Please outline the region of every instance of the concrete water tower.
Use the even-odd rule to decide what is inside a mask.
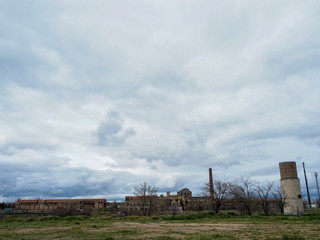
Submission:
[[[280,162],[279,165],[281,178],[280,182],[282,194],[282,198],[285,203],[284,208],[284,214],[303,214],[304,210],[302,197],[301,192],[300,181],[298,177],[297,172],[296,163],[294,162]]]

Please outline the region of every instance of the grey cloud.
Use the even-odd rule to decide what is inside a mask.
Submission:
[[[308,49],[304,49],[304,51],[293,54],[291,54],[288,56],[282,56],[284,55],[279,56],[278,55],[279,59],[273,59],[269,67],[275,70],[273,71],[279,75],[275,77],[280,77],[280,78],[284,76],[288,76],[304,74],[311,71],[318,71],[318,67],[317,67],[320,63],[320,57],[319,46],[315,46],[312,48]]]
[[[273,175],[279,175],[279,177],[280,179],[280,174],[278,165],[273,165],[275,166],[260,168],[258,168],[252,171],[248,171],[250,172],[246,173],[247,174],[250,176],[256,176],[263,177]],[[279,179],[275,179],[274,180],[274,181],[277,180]]]
[[[31,1],[24,3],[3,0],[0,4],[0,83],[0,150],[2,167],[6,170],[4,181],[7,196],[35,196],[41,194],[48,196],[76,196],[84,194],[100,194],[100,188],[119,195],[121,190],[113,189],[112,184],[125,192],[136,182],[140,182],[137,176],[89,169],[93,166],[97,168],[133,169],[141,175],[147,169],[165,172],[186,167],[185,175],[194,177],[193,189],[202,181],[200,171],[213,165],[220,175],[228,171],[227,177],[238,175],[240,170],[250,175],[256,170],[259,175],[272,178],[279,159],[294,159],[302,153],[313,163],[317,163],[319,140],[319,117],[320,87],[318,79],[319,47],[319,3],[313,1],[303,4],[298,1],[284,1],[279,5],[277,1],[229,3],[218,1],[190,1],[186,4],[179,1],[172,1],[169,5],[158,1],[113,1],[89,3],[85,1],[55,1],[51,2]],[[62,155],[78,168],[63,168],[63,161],[52,166],[52,159],[58,160]],[[175,187],[182,187],[188,179],[181,176],[182,180],[174,178],[169,190],[176,191]],[[50,190],[46,190],[46,184],[48,175],[53,184]],[[31,164],[8,165],[5,161],[12,162],[17,161]],[[95,174],[101,178],[94,184],[89,184]],[[98,122],[103,112],[115,109]],[[24,181],[33,187],[23,190]],[[161,179],[160,175],[151,179],[155,183]],[[258,168],[262,162],[267,162],[264,169]],[[195,166],[201,167],[194,176]],[[61,182],[66,177],[70,184]],[[284,151],[277,149],[280,144]]]
[[[10,142],[8,143],[7,143],[0,145],[0,155],[14,155],[19,152],[25,150],[29,149],[30,150],[34,150],[38,151],[43,150],[53,150],[55,146],[43,144],[35,144],[20,142],[22,143],[16,142]]]
[[[101,195],[107,197],[113,194],[124,194],[131,191],[131,186],[126,184],[127,181],[139,181],[132,175],[125,172],[105,171],[93,170],[85,168],[73,168],[53,165],[54,167],[50,166],[51,164],[47,162],[47,167],[22,163],[18,164],[5,163],[1,162],[0,167],[2,171],[0,178],[1,185],[0,190],[4,198],[22,198],[29,197],[56,198],[82,196],[90,196]]]
[[[114,111],[110,111],[107,115],[105,119],[101,122],[98,128],[96,133],[97,141],[97,145],[102,146],[109,146],[111,147],[120,145],[129,137],[133,135],[135,135],[135,130],[132,128],[124,128],[123,123],[124,125],[124,121],[123,121],[118,113]]]
[[[303,140],[305,139],[314,140],[319,144],[320,144],[320,127],[317,125],[319,124],[315,125],[312,124],[311,126],[307,126],[300,130],[297,134],[297,136]]]

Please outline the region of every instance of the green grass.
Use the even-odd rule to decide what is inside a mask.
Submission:
[[[273,215],[265,216],[267,215],[249,216],[241,216],[230,214],[216,214],[213,212],[209,212],[207,213],[203,213],[187,215],[167,216],[129,216],[125,217],[113,218],[105,216],[94,217],[86,216],[70,216],[66,217],[48,216],[39,217],[37,216],[21,216],[10,216],[3,220],[0,220],[0,227],[2,223],[24,223],[29,222],[40,223],[75,222],[117,222],[147,222],[170,221],[179,221],[196,222],[200,220],[211,221],[209,220],[226,221],[242,221],[240,222],[246,221],[250,222],[254,221],[275,222],[273,221],[281,222],[285,221],[292,222],[320,222],[320,214],[307,214],[299,217],[295,216],[289,216]]]
[[[113,218],[105,216],[92,217],[84,216],[59,217],[55,216],[10,216],[3,220],[0,220],[0,239],[8,240],[11,239],[23,239],[27,240],[32,239],[64,239],[68,240],[81,239],[104,239],[108,240],[113,239],[168,239],[168,240],[181,238],[191,240],[200,239],[204,240],[209,239],[244,239],[292,240],[315,239],[319,239],[320,226],[320,214],[307,214],[299,218],[296,216],[240,216],[229,214],[199,213],[201,214],[169,216],[159,216],[143,217],[133,216],[118,218]],[[189,232],[186,234],[185,227]]]

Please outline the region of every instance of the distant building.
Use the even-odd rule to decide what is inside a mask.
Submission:
[[[59,210],[67,209],[71,209],[82,212],[83,211],[90,211],[102,209],[106,208],[106,199],[52,199],[44,200],[40,199],[30,200],[23,200],[19,199],[15,204],[15,208],[17,211],[30,212],[53,212]]]
[[[199,210],[210,209],[210,200],[206,197],[192,197],[192,192],[187,188],[183,188],[182,190],[178,191],[176,195],[172,195],[167,191],[166,196],[162,195],[158,196],[152,196],[153,201],[153,212],[157,212],[159,213],[169,211],[173,211],[178,212]],[[139,214],[144,207],[150,207],[148,206],[143,206],[143,204],[139,197],[133,196],[125,196],[125,202],[124,206],[128,214]],[[146,196],[147,198],[152,197],[150,196]]]

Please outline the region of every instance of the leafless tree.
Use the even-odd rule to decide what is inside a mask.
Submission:
[[[119,208],[118,204],[115,200],[109,207],[109,209],[108,207],[109,212],[113,213],[117,213]]]
[[[209,199],[212,209],[217,213],[219,213],[220,208],[225,204],[229,195],[229,190],[228,192],[229,184],[221,181],[214,181],[213,183],[213,187],[214,191],[213,196],[210,192],[210,183],[206,183],[202,188],[201,191],[201,195],[206,197]]]
[[[238,206],[241,213],[245,211],[249,214],[247,215],[252,215],[253,199],[255,195],[255,185],[251,180],[243,178],[241,178],[240,183],[241,184],[229,184],[229,188],[231,196],[238,202]]]
[[[158,188],[150,186],[145,182],[139,185],[134,187],[134,193],[133,191],[134,196],[138,197],[140,203],[142,214],[145,216],[150,216],[156,207],[157,195]]]
[[[256,185],[256,191],[259,197],[260,203],[263,210],[266,215],[268,215],[270,212],[270,201],[269,196],[271,193],[273,187],[273,183],[271,182],[269,182],[264,185],[259,185],[261,184]]]
[[[272,192],[273,195],[275,200],[276,200],[276,203],[280,210],[282,216],[284,213],[284,209],[285,205],[289,204],[287,202],[287,195],[284,189],[282,191],[281,187],[277,186],[279,187],[274,188]]]

